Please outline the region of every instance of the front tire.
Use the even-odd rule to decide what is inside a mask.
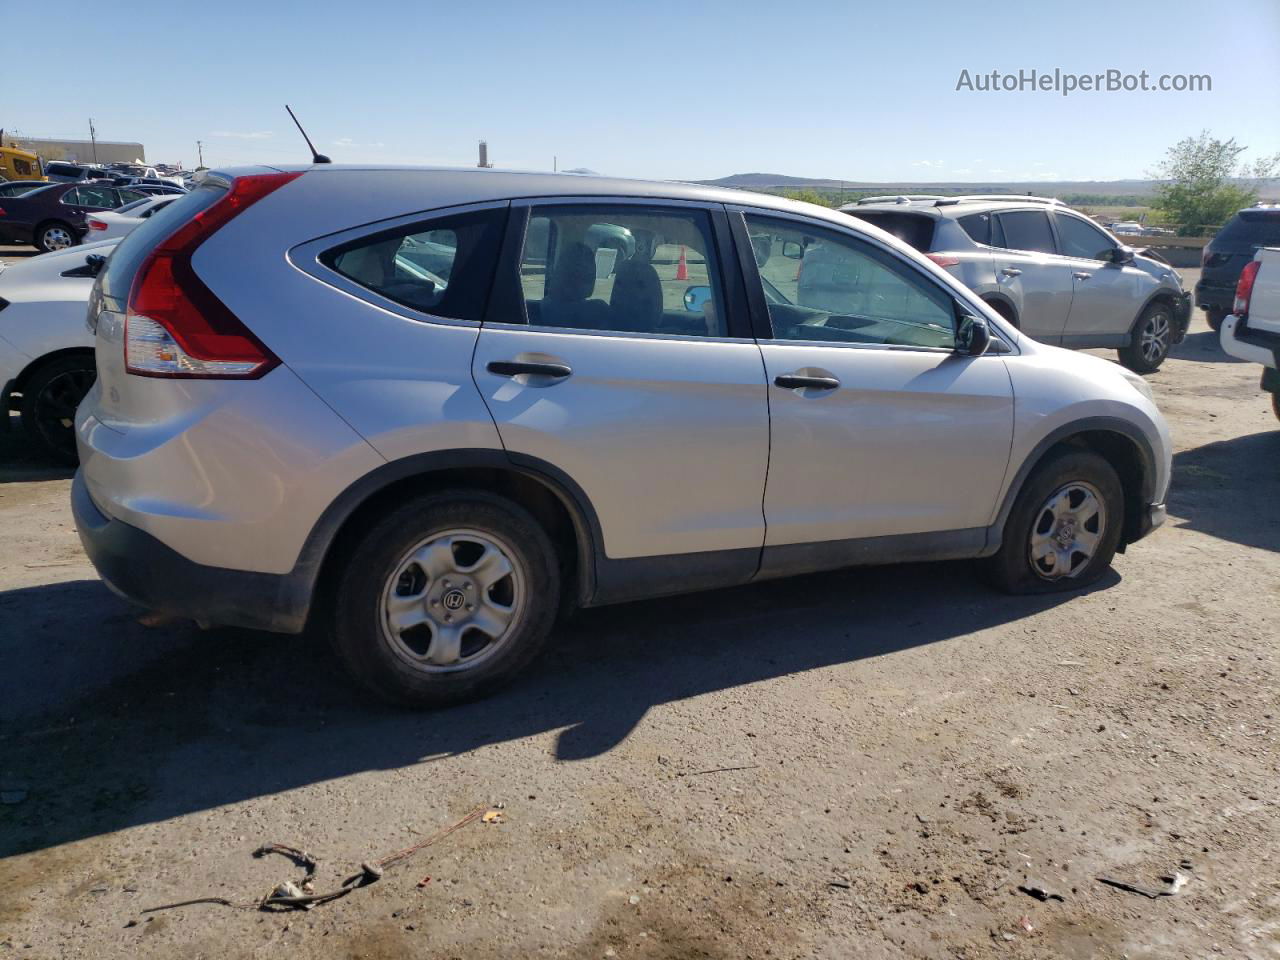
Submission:
[[[534,518],[513,502],[485,493],[456,490],[421,496],[392,511],[366,533],[344,561],[333,616],[334,646],[346,666],[364,687],[382,700],[411,707],[437,707],[474,699],[513,679],[532,661],[546,643],[560,602],[559,564],[549,538]]]
[[[63,222],[56,221],[41,226],[35,239],[37,248],[46,253],[66,249],[79,243],[78,235],[71,226]]]
[[[987,561],[987,577],[999,588],[1012,594],[1037,594],[1080,589],[1098,580],[1110,565],[1119,544],[1124,522],[1124,492],[1113,466],[1093,451],[1064,447],[1050,455],[1035,468],[1020,491],[1006,523],[1000,550]]]
[[[1120,362],[1129,369],[1140,374],[1151,373],[1158,369],[1167,357],[1172,342],[1173,320],[1171,307],[1159,302],[1148,305],[1133,326],[1129,345],[1118,350]]]
[[[49,362],[35,371],[24,383],[20,411],[22,425],[30,440],[46,454],[61,464],[73,467],[78,461],[74,422],[76,409],[95,381],[96,371],[93,355],[81,356],[66,356]]]

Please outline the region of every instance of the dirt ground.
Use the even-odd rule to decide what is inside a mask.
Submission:
[[[173,625],[149,628],[102,586],[81,554],[68,511],[68,475],[37,464],[14,440],[0,445],[0,958],[235,957],[1032,958],[1280,958],[1278,626],[1280,622],[1280,427],[1257,388],[1259,368],[1227,360],[1198,315],[1191,334],[1152,382],[1177,439],[1169,524],[1116,561],[1114,574],[1085,595],[1013,599],[987,591],[964,563],[857,570],[583,613],[523,682],[489,700],[446,712],[418,714],[371,707],[352,692],[325,647],[311,639]],[[270,914],[206,904],[149,914],[145,908],[194,897],[256,898],[303,873],[281,858],[251,856],[268,840],[304,848],[321,859],[317,886],[327,889],[368,861],[413,844],[477,808],[503,807],[501,822],[471,824],[387,871],[382,881],[308,913]],[[1160,890],[1175,871],[1187,879],[1177,895],[1151,899],[1099,883],[1104,876]]]

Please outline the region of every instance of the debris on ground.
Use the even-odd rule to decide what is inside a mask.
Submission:
[[[1034,932],[1034,927],[1029,917],[1024,915],[1019,918],[1019,924],[1024,931],[1028,934]]]
[[[1152,899],[1157,899],[1176,895],[1188,881],[1187,877],[1178,871],[1173,874],[1159,877],[1167,886],[1163,889],[1158,889],[1105,877],[1097,877],[1097,881],[1124,891],[1134,893]]]
[[[1050,900],[1055,900],[1059,902],[1065,902],[1064,896],[1049,890],[1043,886],[1036,883],[1029,882],[1018,886],[1018,890],[1042,902],[1046,902]]]
[[[278,853],[308,871],[300,885],[288,880],[276,886],[271,893],[259,900],[239,902],[220,897],[199,898],[148,908],[142,913],[149,913],[204,903],[228,906],[240,909],[257,909],[270,912],[299,909],[308,910],[317,905],[339,899],[356,890],[376,882],[383,877],[385,869],[408,858],[423,848],[484,817],[488,823],[490,814],[501,816],[500,811],[480,807],[452,825],[442,829],[416,844],[376,860],[363,862],[359,872],[345,879],[339,887],[328,892],[318,894],[310,892],[319,862],[317,858],[299,849],[281,844],[265,844],[254,851],[255,858]],[[418,886],[422,886],[431,879],[427,876]]]
[[[497,809],[491,809],[484,813],[481,819],[484,823],[489,824],[500,823],[504,821],[504,815],[502,811]]]

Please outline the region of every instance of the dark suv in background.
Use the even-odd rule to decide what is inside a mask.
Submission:
[[[1219,330],[1226,315],[1231,313],[1236,286],[1244,266],[1253,260],[1259,247],[1280,246],[1280,204],[1259,204],[1239,211],[1225,224],[1203,250],[1201,265],[1201,278],[1195,287],[1196,305],[1205,310],[1207,322],[1214,331]]]

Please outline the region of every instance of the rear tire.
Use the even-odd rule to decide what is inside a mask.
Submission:
[[[44,224],[39,228],[35,241],[37,248],[46,253],[69,248],[78,244],[79,240],[78,234],[69,224],[59,221]]]
[[[1224,310],[1208,309],[1205,311],[1206,317],[1206,321],[1211,330],[1215,332],[1219,332],[1227,314]]]
[[[1004,527],[1002,544],[998,552],[987,560],[985,573],[993,585],[1011,594],[1039,594],[1080,589],[1098,580],[1110,565],[1119,544],[1124,522],[1123,488],[1113,467],[1095,452],[1066,446],[1051,454],[1033,470],[1020,491]]]
[[[479,697],[519,675],[544,647],[556,616],[560,599],[559,565],[550,539],[530,514],[510,501],[487,493],[454,490],[416,497],[388,514],[363,536],[342,564],[333,618],[333,641],[340,658],[357,680],[380,700],[412,707],[439,707]]]
[[[1140,374],[1152,373],[1158,369],[1167,357],[1172,342],[1173,330],[1173,316],[1171,308],[1162,301],[1150,305],[1143,311],[1132,328],[1129,345],[1118,350],[1120,362],[1129,369]]]
[[[74,422],[76,409],[97,378],[93,355],[74,355],[52,360],[36,370],[24,383],[20,411],[23,428],[32,442],[51,458],[64,465],[73,466],[78,463]]]

